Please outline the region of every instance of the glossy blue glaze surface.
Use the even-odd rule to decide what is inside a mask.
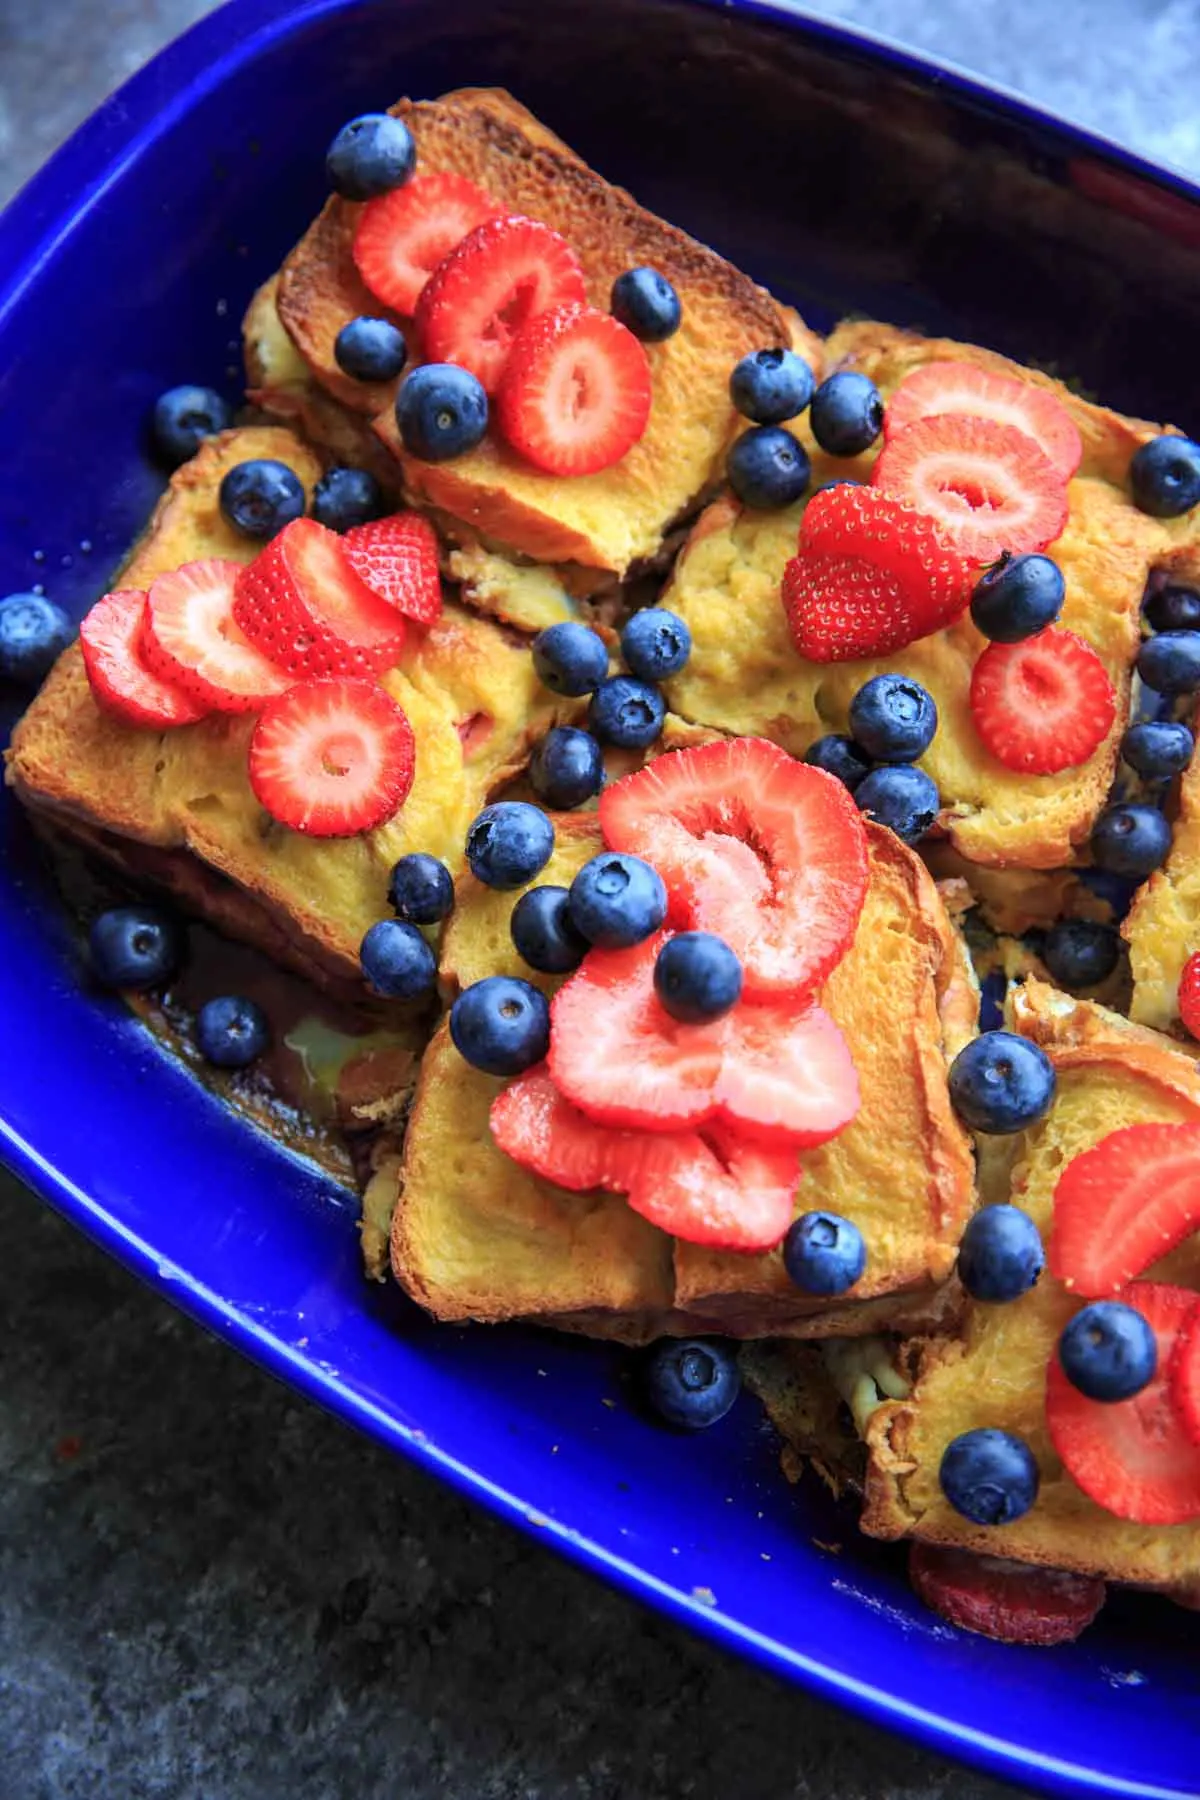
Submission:
[[[394,97],[487,80],[506,84],[607,173],[747,267],[821,326],[846,308],[973,337],[1074,374],[1113,403],[1196,430],[1196,393],[1180,389],[1180,346],[1194,341],[1200,306],[1200,209],[1191,190],[952,73],[779,9],[684,0],[609,0],[609,4],[398,0],[233,0],[142,72],[70,141],[0,220],[0,593],[36,583],[81,613],[142,525],[161,482],[144,458],[143,427],[155,394],[181,379],[210,382],[237,396],[240,311],[321,202],[323,147],[345,116]],[[17,807],[0,807],[0,1008],[9,1047],[0,1071],[0,1152],[56,1205],[182,1306],[307,1393],[642,1595],[776,1668],[997,1773],[1063,1794],[1195,1795],[1200,1784],[1200,1687],[1191,1617],[1170,1607],[1119,1597],[1079,1647],[1051,1652],[1010,1650],[952,1632],[912,1600],[899,1553],[864,1541],[810,1483],[793,1492],[779,1478],[774,1444],[748,1402],[696,1440],[665,1436],[625,1402],[623,1355],[582,1341],[434,1328],[395,1295],[363,1284],[348,1198],[221,1109],[111,1001],[86,990],[69,929]]]

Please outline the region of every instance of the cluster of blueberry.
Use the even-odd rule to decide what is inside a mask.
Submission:
[[[816,387],[810,366],[792,350],[770,348],[749,354],[736,365],[730,379],[730,395],[737,412],[754,423],[738,437],[727,455],[726,474],[733,492],[744,505],[760,509],[778,509],[796,502],[808,488],[811,472],[809,456],[798,438],[782,424],[809,409],[809,424],[817,444],[830,455],[847,458],[861,454],[874,443],[883,427],[885,404],[870,378],[853,371],[838,372]]]
[[[935,823],[940,805],[938,788],[930,776],[916,765],[916,759],[931,745],[939,720],[934,699],[918,681],[895,673],[885,673],[869,679],[852,699],[849,715],[850,735],[828,734],[815,741],[804,759],[839,779],[854,796],[860,809],[888,827],[909,844],[919,842]]]

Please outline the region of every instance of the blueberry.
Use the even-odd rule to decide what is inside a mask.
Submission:
[[[978,1021],[980,1031],[989,1031],[999,1028],[1003,1022],[1003,1011],[1008,985],[1007,975],[1001,971],[992,971],[983,978],[980,985],[980,997]]]
[[[861,1230],[848,1219],[832,1212],[810,1211],[797,1218],[788,1229],[783,1241],[782,1253],[785,1269],[792,1283],[805,1292],[826,1297],[843,1294],[860,1279],[866,1266],[866,1250]]]
[[[597,736],[603,741],[622,748],[645,748],[661,735],[666,708],[661,692],[652,685],[628,675],[616,675],[604,681],[593,695],[589,708],[589,724]]]
[[[728,1413],[740,1394],[741,1380],[735,1353],[719,1341],[703,1339],[670,1339],[659,1342],[648,1354],[644,1372],[645,1393],[650,1406],[667,1423],[679,1429],[696,1430],[713,1425]]]
[[[925,772],[909,764],[893,764],[873,771],[862,780],[855,791],[855,798],[860,810],[889,828],[908,844],[916,843],[930,830],[936,821],[941,803],[936,785]]]
[[[1140,775],[1149,780],[1169,779],[1186,768],[1190,762],[1195,744],[1193,733],[1183,722],[1164,720],[1141,723],[1131,727],[1122,739],[1121,753],[1125,761]]]
[[[947,1501],[960,1514],[978,1525],[995,1526],[1010,1523],[1026,1514],[1036,1501],[1040,1477],[1034,1456],[1022,1438],[996,1428],[980,1428],[963,1433],[949,1442],[940,1464],[940,1485]]]
[[[603,639],[594,631],[583,624],[567,621],[543,629],[533,640],[532,653],[535,670],[543,684],[557,694],[578,698],[592,692],[605,680],[608,672],[608,651]]]
[[[1187,438],[1165,433],[1141,446],[1130,462],[1130,478],[1135,506],[1144,512],[1162,518],[1176,517],[1192,509],[1200,500],[1200,445]]]
[[[927,690],[914,680],[896,673],[884,673],[869,679],[856,693],[849,709],[849,725],[854,739],[866,755],[876,761],[897,764],[909,763],[922,754],[932,741],[938,725],[937,707]]]
[[[508,891],[525,885],[543,868],[553,852],[555,838],[553,825],[544,810],[527,802],[503,801],[486,806],[469,826],[466,842],[466,858],[473,874],[488,887]]]
[[[412,455],[428,462],[442,462],[463,454],[477,446],[486,432],[488,421],[488,399],[477,377],[454,364],[428,363],[416,368],[404,379],[398,391],[395,408],[398,429],[405,449]]]
[[[644,609],[633,614],[621,633],[621,653],[630,673],[641,680],[652,683],[663,680],[679,672],[687,663],[692,647],[691,631],[684,620],[666,608],[656,606]]]
[[[971,1218],[963,1234],[958,1255],[958,1274],[967,1293],[977,1301],[998,1304],[1014,1301],[1035,1286],[1044,1267],[1044,1252],[1040,1234],[1031,1217],[1017,1206],[1006,1204],[986,1205]]]
[[[375,992],[389,998],[410,1000],[431,992],[436,982],[437,966],[433,951],[416,925],[396,919],[386,919],[373,923],[361,941],[360,960],[364,977]]]
[[[334,355],[339,368],[351,378],[366,382],[384,382],[400,374],[407,360],[407,344],[402,332],[390,321],[363,315],[350,320],[339,331],[334,344]]]
[[[532,787],[544,804],[555,810],[568,810],[580,805],[597,794],[603,784],[604,774],[602,750],[596,738],[587,732],[573,727],[559,726],[551,729],[536,745],[530,761],[529,776]]]
[[[1119,922],[1127,916],[1139,885],[1137,881],[1097,868],[1083,868],[1078,871],[1078,881],[1109,908],[1114,919]]]
[[[450,914],[454,901],[453,880],[449,870],[441,860],[427,853],[413,852],[401,857],[393,867],[389,883],[388,900],[399,919],[411,924],[422,925],[437,923]]]
[[[223,478],[219,490],[220,509],[230,524],[247,537],[264,540],[274,537],[285,525],[302,516],[305,510],[305,494],[302,484],[292,469],[282,462],[274,459],[251,459],[235,465]]]
[[[1143,879],[1160,866],[1168,854],[1171,844],[1171,826],[1160,810],[1148,804],[1135,802],[1112,805],[1102,812],[1093,830],[1090,847],[1093,860],[1099,867],[1117,875]]]
[[[339,130],[327,151],[326,170],[330,188],[347,200],[365,201],[400,187],[411,178],[416,164],[416,147],[410,130],[402,121],[386,113],[368,113],[354,118]]]
[[[1200,631],[1184,630],[1161,633],[1145,640],[1138,653],[1136,664],[1138,674],[1146,685],[1160,693],[1172,696],[1194,692],[1200,685]]]
[[[1001,1029],[983,1033],[962,1048],[950,1066],[948,1081],[951,1101],[961,1121],[974,1131],[989,1134],[1008,1134],[1022,1131],[1042,1118],[1051,1106],[1057,1086],[1054,1068],[1045,1052],[1031,1041]]]
[[[1110,1404],[1128,1400],[1143,1390],[1155,1376],[1158,1358],[1156,1334],[1144,1316],[1132,1307],[1116,1301],[1097,1301],[1085,1307],[1065,1326],[1058,1343],[1059,1359],[1064,1373],[1075,1388],[1091,1400]]]
[[[31,686],[41,681],[74,636],[74,626],[64,610],[42,594],[14,593],[0,600],[0,679]]]
[[[980,578],[973,591],[970,608],[972,620],[981,634],[995,642],[1014,643],[1027,638],[1047,627],[1059,617],[1065,598],[1065,580],[1057,564],[1047,556],[1032,553],[1013,556],[1006,554]]]
[[[152,421],[154,445],[160,459],[167,467],[175,467],[190,459],[197,451],[204,439],[230,428],[233,421],[232,408],[220,394],[208,387],[185,384],[166,390],[155,403]]]
[[[115,989],[143,990],[163,985],[174,975],[182,960],[184,946],[181,931],[172,919],[149,906],[131,905],[106,911],[96,917],[89,930],[89,948],[91,965],[96,978],[103,986]]]
[[[541,992],[523,979],[496,975],[483,978],[466,988],[454,1001],[448,1025],[453,1042],[466,1061],[486,1073],[497,1076],[517,1075],[544,1059],[549,1049],[550,1026],[548,1002]]]
[[[576,875],[570,887],[570,906],[573,922],[589,943],[604,948],[623,948],[638,943],[660,928],[666,916],[667,898],[665,887],[657,871],[637,857],[617,852],[604,852],[591,859]]]
[[[1169,585],[1151,594],[1145,602],[1144,616],[1152,631],[1163,632],[1200,628],[1200,592],[1186,587]]]
[[[674,1018],[684,1023],[703,1023],[722,1017],[734,1007],[742,994],[743,973],[740,961],[728,944],[718,936],[702,931],[688,931],[669,939],[659,952],[655,962],[654,985],[663,1007]]]
[[[367,470],[354,467],[339,466],[331,469],[319,480],[313,492],[312,517],[325,527],[340,533],[379,517],[386,511],[382,490],[376,478]]]
[[[798,439],[781,426],[753,426],[739,436],[729,450],[726,461],[726,474],[735,496],[747,507],[769,510],[785,507],[799,499],[807,487],[811,473],[808,455]]]
[[[884,404],[879,391],[866,375],[852,371],[843,371],[829,377],[817,387],[811,402],[810,425],[817,444],[829,454],[840,457],[856,456],[869,448],[880,434],[884,419]]]
[[[579,966],[590,945],[574,925],[570,912],[568,889],[553,884],[530,888],[518,901],[512,913],[510,926],[513,943],[522,959],[533,968],[548,975],[566,973]]]
[[[1117,965],[1120,942],[1117,932],[1111,925],[1084,918],[1066,918],[1058,921],[1047,931],[1042,950],[1042,957],[1053,979],[1065,989],[1076,990],[1095,986],[1107,979]]]
[[[200,1007],[195,1020],[195,1040],[200,1052],[209,1063],[221,1068],[243,1068],[258,1059],[270,1045],[270,1033],[266,1014],[258,1003],[248,997],[232,995],[212,998]]]
[[[770,348],[748,354],[737,363],[730,378],[729,390],[732,403],[738,412],[757,424],[771,425],[778,424],[799,414],[809,405],[814,389],[814,377],[808,364],[792,350],[784,348]]]
[[[837,734],[829,734],[816,740],[805,754],[804,761],[835,776],[852,794],[870,770],[870,760],[851,737]]]
[[[623,272],[615,281],[611,290],[610,309],[615,318],[642,341],[656,343],[666,340],[678,330],[683,312],[677,292],[665,275],[650,266],[639,266]]]

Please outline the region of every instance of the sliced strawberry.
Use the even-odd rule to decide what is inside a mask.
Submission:
[[[930,516],[962,554],[983,563],[994,561],[1006,550],[1013,553],[1042,550],[1062,533],[1068,514],[1067,490],[1061,475],[1034,440],[1013,425],[946,412],[910,426],[887,442],[874,467],[873,484]]]
[[[1106,1584],[1101,1578],[978,1554],[960,1548],[913,1542],[909,1554],[909,1577],[915,1592],[925,1605],[951,1624],[1003,1643],[1048,1646],[1074,1642],[1098,1615],[1106,1600]]]
[[[612,1144],[621,1134],[592,1120],[559,1093],[544,1062],[511,1081],[490,1105],[490,1127],[497,1146],[518,1163],[542,1179],[571,1191],[586,1191],[606,1186]]]
[[[382,688],[367,680],[331,679],[301,682],[269,702],[259,717],[249,747],[249,783],[259,803],[280,823],[311,836],[344,837],[371,830],[392,817],[407,797],[413,782],[415,754],[413,734],[404,711]]]
[[[832,776],[795,760],[768,740],[743,738],[718,740],[668,754],[603,790],[599,803],[600,822],[607,846],[639,855],[656,867],[668,889],[673,922],[723,936],[743,963],[745,997],[789,996],[794,1003],[813,994],[843,955],[853,937],[867,888],[866,836],[862,818],[845,788]]]
[[[498,389],[513,342],[528,322],[541,313],[566,305],[582,306],[587,302],[583,271],[576,254],[559,234],[537,221],[517,215],[494,218],[476,227],[438,267],[422,293],[415,319],[427,361],[456,363],[474,373],[490,395]]]
[[[341,538],[312,519],[298,519],[285,526],[240,573],[235,589],[234,618],[246,635],[272,662],[294,678],[373,674],[395,665],[404,642],[404,617],[366,585],[349,563]]]
[[[411,510],[355,527],[341,537],[342,548],[353,570],[372,591],[417,625],[430,626],[441,616],[442,604],[438,540],[427,518]]]
[[[1192,1443],[1200,1446],[1200,1297],[1194,1297],[1194,1303],[1179,1332],[1168,1373],[1171,1395],[1185,1430]]]
[[[499,428],[513,448],[539,469],[561,476],[579,476],[597,472],[619,462],[645,432],[651,408],[651,376],[646,352],[634,334],[609,314],[590,307],[562,306],[536,316],[522,331],[513,344],[498,394]]]
[[[963,362],[946,360],[925,364],[906,376],[887,403],[884,428],[885,442],[922,420],[945,414],[965,414],[1016,427],[1036,442],[1064,482],[1076,473],[1082,458],[1082,439],[1069,413],[1052,392]]]
[[[1121,1299],[1142,1314],[1157,1335],[1158,1370],[1148,1385],[1132,1399],[1115,1403],[1089,1400],[1070,1383],[1056,1355],[1047,1372],[1046,1407],[1047,1425],[1056,1453],[1081,1491],[1115,1517],[1147,1525],[1170,1525],[1200,1519],[1200,1446],[1190,1439],[1171,1393],[1169,1373],[1178,1336],[1198,1301],[1194,1291],[1163,1283],[1137,1281],[1121,1292]]]
[[[498,216],[500,209],[482,189],[461,175],[445,172],[416,175],[401,187],[368,202],[362,207],[353,242],[353,258],[364,283],[381,301],[403,315],[412,316],[430,275],[471,231],[488,219]]]
[[[141,648],[147,596],[139,590],[117,590],[103,596],[92,607],[80,626],[80,643],[86,671],[97,702],[128,725],[156,729],[193,723],[209,710],[175,683],[161,678],[147,664]]]
[[[1089,1299],[1112,1296],[1200,1227],[1200,1124],[1138,1124],[1118,1129],[1070,1161],[1057,1182],[1047,1258],[1051,1273],[1077,1294]]]
[[[975,662],[970,687],[970,705],[977,733],[990,753],[1007,768],[1034,774],[1048,774],[1085,763],[1106,739],[1115,719],[1115,694],[1108,674],[1096,651],[1073,633],[1061,627],[1051,627],[1017,643],[990,643]]]
[[[187,564],[154,580],[148,595],[141,646],[146,663],[164,679],[175,683],[206,709],[238,712],[258,709],[267,698],[288,686],[287,677],[247,639],[233,617],[234,590],[242,565],[229,560],[209,559]]]
[[[1180,977],[1177,1002],[1181,1022],[1192,1037],[1200,1039],[1200,953],[1192,953],[1188,958]]]

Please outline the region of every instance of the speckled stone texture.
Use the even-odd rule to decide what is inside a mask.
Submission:
[[[147,1293],[13,1183],[0,1176],[0,1800],[645,1800],[999,1800],[1003,1790],[880,1735],[708,1647],[620,1598],[296,1399]],[[820,10],[952,57],[1179,166],[1200,169],[1197,36],[1191,0],[826,0]],[[110,88],[208,7],[200,0],[24,6],[0,0],[0,199],[17,186]]]

